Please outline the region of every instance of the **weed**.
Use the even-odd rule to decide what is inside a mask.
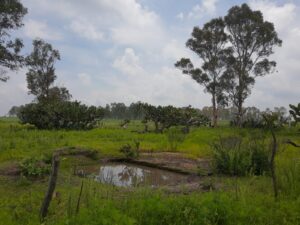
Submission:
[[[41,177],[50,173],[50,166],[51,165],[47,164],[41,160],[39,160],[33,157],[34,158],[28,158],[23,160],[20,164],[21,170],[23,175],[27,177]]]

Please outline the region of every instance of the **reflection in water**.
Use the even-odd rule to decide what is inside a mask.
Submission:
[[[122,163],[124,164],[107,164],[99,166],[85,166],[77,170],[77,174],[83,176],[87,176],[99,182],[113,185],[123,187],[151,186],[171,185],[175,185],[182,182],[186,180],[186,176],[179,174],[158,169],[128,164]]]

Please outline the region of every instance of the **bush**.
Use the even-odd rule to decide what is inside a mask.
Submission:
[[[104,113],[102,108],[97,108],[94,106],[89,107],[80,103],[81,102],[59,102],[43,103],[41,102],[28,104],[20,108],[18,115],[19,118],[23,124],[29,123],[35,125],[39,129],[73,129],[77,130],[82,129],[91,129],[95,127],[98,121],[103,118]]]
[[[225,138],[221,138],[217,141],[212,144],[213,151],[213,155],[215,162],[215,168],[217,173],[229,175],[238,175],[236,176],[246,175],[249,171],[251,167],[251,155],[247,148],[242,147],[242,138],[238,137],[227,137]]]
[[[269,157],[269,146],[266,144],[265,137],[261,135],[262,136],[255,136],[257,135],[250,137],[250,139],[247,144],[248,148],[251,153],[251,172],[255,175],[262,175],[266,172],[269,172],[270,168]]]
[[[129,159],[130,158],[138,158],[139,156],[140,146],[140,142],[136,141],[134,141],[134,147],[133,147],[129,144],[124,145],[120,148],[120,152],[123,153],[125,157]]]
[[[255,175],[261,175],[269,171],[269,154],[268,145],[265,144],[265,140],[263,136],[258,136],[252,135],[248,141],[243,140],[241,137],[229,137],[221,138],[212,144],[215,167],[217,173],[228,175],[234,175],[243,176],[247,174],[252,173]]]
[[[29,159],[24,159],[20,164],[22,176],[23,175],[27,177],[42,177],[45,175],[49,174],[51,169],[51,165],[50,164],[46,164],[44,161],[36,159],[37,158],[27,158]]]

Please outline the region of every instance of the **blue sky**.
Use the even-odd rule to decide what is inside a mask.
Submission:
[[[31,43],[34,38],[41,38],[52,44],[54,48],[60,51],[62,59],[56,65],[57,79],[56,84],[66,86],[75,99],[87,104],[102,105],[112,102],[123,102],[128,103],[140,100],[154,104],[185,106],[190,104],[196,107],[202,107],[210,104],[210,95],[203,92],[203,88],[173,67],[174,63],[182,57],[189,57],[197,64],[201,63],[193,53],[184,47],[194,26],[201,26],[210,19],[219,16],[224,16],[231,6],[247,2],[252,8],[261,10],[266,19],[274,23],[280,37],[284,43],[282,48],[276,49],[276,53],[272,56],[278,63],[277,73],[272,74],[262,78],[258,78],[251,95],[245,104],[249,106],[254,105],[263,109],[267,107],[286,106],[290,103],[297,103],[300,99],[300,83],[299,70],[300,47],[296,44],[300,39],[300,0],[266,0],[227,1],[217,0],[70,0],[22,0],[23,4],[29,9],[24,21],[25,26],[16,33],[25,43],[24,53],[28,54],[31,50]],[[0,83],[0,115],[6,114],[11,106],[30,102],[34,98],[27,94],[26,81],[26,69],[22,69],[16,73],[10,72],[11,79],[6,83]]]

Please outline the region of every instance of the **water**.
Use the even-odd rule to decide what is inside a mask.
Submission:
[[[83,166],[77,169],[76,172],[77,175],[90,178],[96,181],[101,183],[108,184],[121,187],[128,187],[149,186],[154,187],[170,185],[176,185],[187,182],[187,176],[173,172],[171,172],[155,168],[147,167],[124,163],[108,163],[108,164],[89,166]]]

